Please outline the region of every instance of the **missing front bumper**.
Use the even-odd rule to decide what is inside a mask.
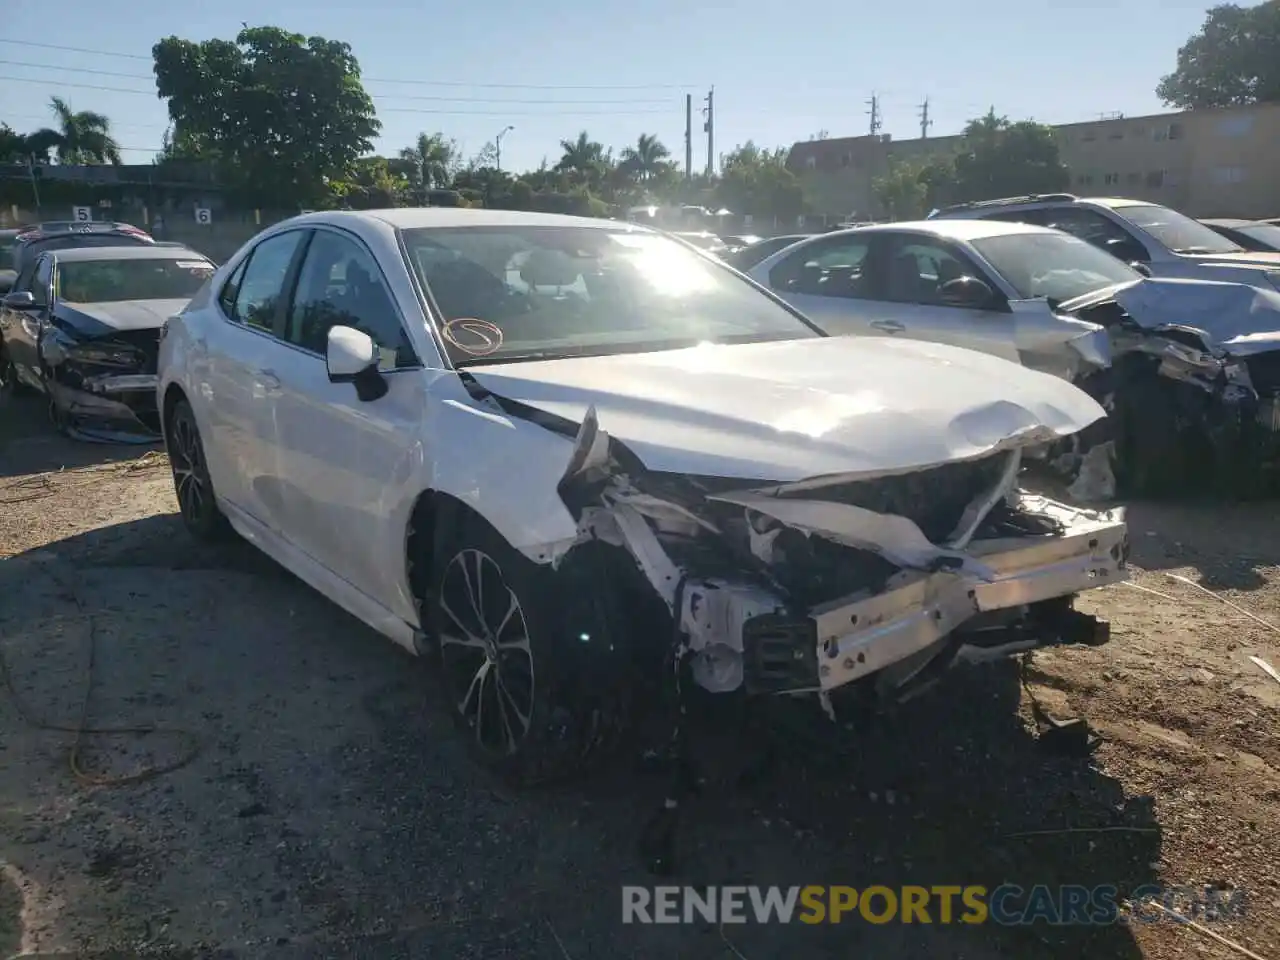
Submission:
[[[1128,544],[1126,524],[1111,516],[1077,510],[1040,497],[1026,501],[1035,512],[1057,519],[1065,529],[1061,535],[974,541],[967,552],[994,573],[990,580],[953,570],[925,573],[907,570],[895,576],[883,593],[843,598],[810,611],[807,617],[788,619],[775,613],[753,617],[743,624],[744,686],[755,693],[817,689],[825,692],[859,681],[915,657],[987,613],[1028,607],[1127,579]],[[1089,633],[1084,620],[1069,628],[1045,630],[1024,642],[1020,649],[1062,642],[1106,642],[1104,627]]]

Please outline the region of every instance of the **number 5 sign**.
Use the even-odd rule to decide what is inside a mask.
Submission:
[[[198,224],[207,225],[211,224],[211,211],[207,208],[195,208],[195,219]]]
[[[73,219],[77,222],[91,222],[93,218],[92,215],[92,208],[88,206],[72,206]]]

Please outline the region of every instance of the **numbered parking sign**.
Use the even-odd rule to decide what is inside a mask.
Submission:
[[[211,211],[207,208],[195,208],[195,218],[196,222],[203,225],[207,225],[211,223]]]
[[[73,219],[77,222],[91,222],[93,219],[92,212],[92,208],[88,206],[72,206],[72,213]]]

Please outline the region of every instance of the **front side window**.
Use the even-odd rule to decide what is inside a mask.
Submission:
[[[807,245],[773,267],[769,275],[770,286],[781,293],[856,299],[868,296],[869,292],[863,267],[871,245],[871,236],[864,234],[837,237]]]
[[[326,352],[329,328],[340,325],[352,327],[368,334],[381,349],[383,369],[415,365],[417,361],[390,294],[383,283],[380,271],[368,252],[352,240],[326,231],[317,231],[308,247],[301,267],[286,329],[285,340],[304,349],[322,355]]]
[[[1195,220],[1167,207],[1154,204],[1129,204],[1113,209],[1116,214],[1154,237],[1172,252],[1182,254],[1218,254],[1242,252],[1242,247]]]
[[[295,230],[268,238],[260,243],[251,253],[235,298],[233,318],[242,323],[267,332],[273,332],[276,317],[284,292],[284,285],[297,250],[304,237],[304,232]]]
[[[454,364],[675,349],[705,342],[728,343],[807,338],[822,336],[796,315],[726,267],[672,239],[645,230],[556,225],[408,229],[401,233],[411,270],[428,291],[444,320],[439,333]]]
[[[888,238],[884,299],[897,302],[931,305],[941,305],[941,287],[948,282],[967,276],[986,281],[977,268],[963,259],[944,244],[908,235],[893,235]]]
[[[1016,293],[1019,299],[1047,298],[1060,303],[1107,286],[1141,279],[1142,275],[1112,255],[1076,237],[1063,234],[1028,233],[989,237],[972,241],[973,247]]]
[[[77,303],[98,303],[143,300],[190,299],[214,272],[213,264],[198,258],[180,259],[153,259],[99,260],[61,263],[58,275],[58,295],[61,300]]]

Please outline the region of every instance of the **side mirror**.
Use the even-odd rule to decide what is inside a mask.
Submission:
[[[360,401],[367,402],[379,399],[387,393],[388,388],[385,380],[378,369],[379,356],[375,342],[370,336],[351,327],[338,325],[328,330],[326,350],[326,364],[329,381],[335,383],[353,383]]]
[[[5,295],[1,302],[4,307],[17,311],[28,311],[36,309],[38,305],[35,300],[33,293],[29,291],[23,291],[19,292],[11,292]]]
[[[1143,262],[1149,259],[1146,249],[1134,240],[1116,237],[1106,241],[1103,247],[1107,252],[1127,263],[1138,262]]]
[[[1143,276],[1148,278],[1153,276],[1152,270],[1148,264],[1141,261],[1134,261],[1129,264],[1130,267]]]
[[[982,280],[969,276],[964,276],[945,282],[939,289],[940,302],[946,306],[979,310],[994,309],[996,298],[995,292]]]

